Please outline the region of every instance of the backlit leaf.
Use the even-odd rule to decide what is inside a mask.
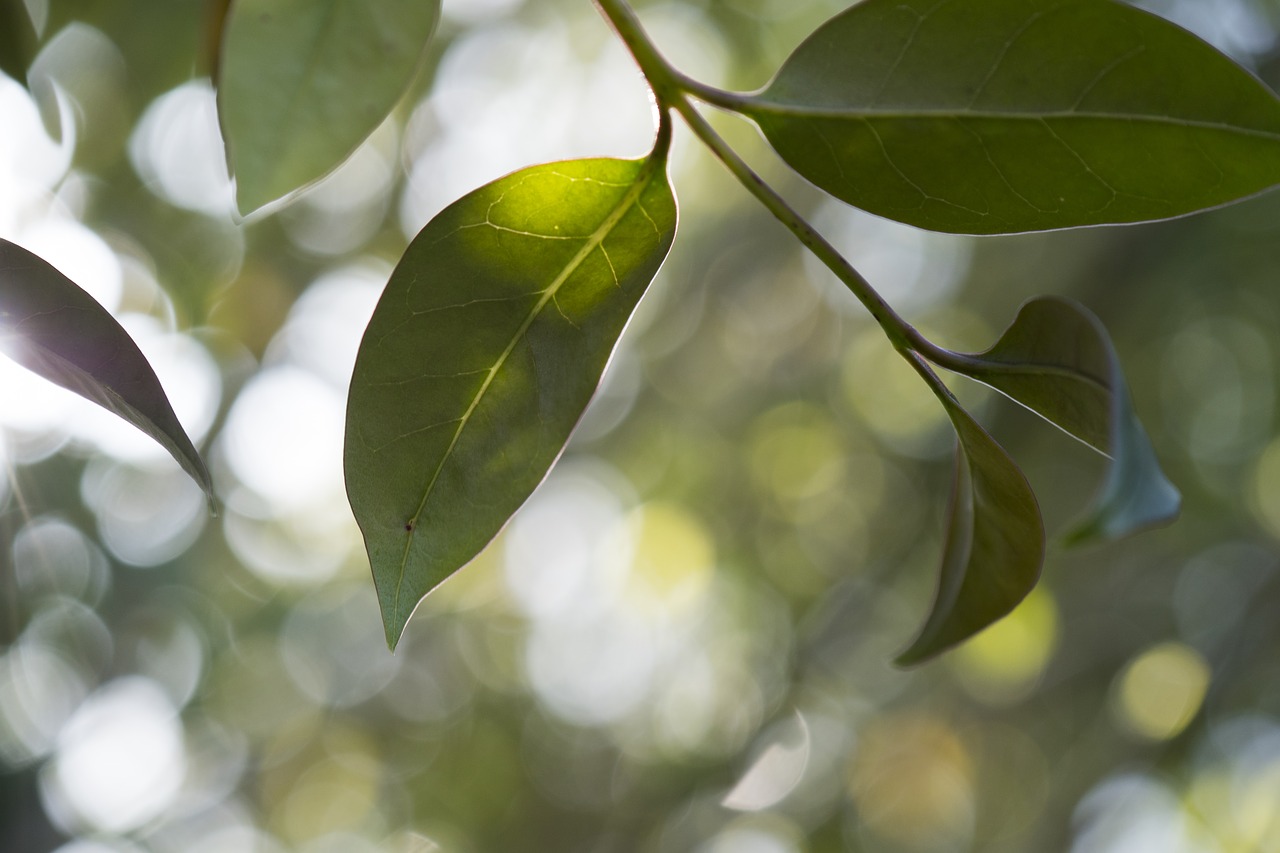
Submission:
[[[986,352],[939,360],[942,365],[993,387],[1111,458],[1105,482],[1086,518],[1069,538],[1118,537],[1138,529],[1172,520],[1179,513],[1180,495],[1162,472],[1147,435],[1135,415],[1119,362],[1106,330],[1096,316],[1075,301],[1044,296],[1027,302],[996,344]]]
[[[236,0],[227,19],[217,82],[219,115],[239,207],[245,214],[320,178],[340,164],[378,127],[411,84],[439,15],[439,0]]]
[[[153,369],[126,331],[101,305],[46,261],[19,246],[0,239],[0,345],[6,355],[33,372],[100,405],[128,421],[161,444],[206,493],[212,506],[213,490],[210,476],[201,458],[177,418]]]
[[[1036,585],[1043,560],[1045,536],[1037,501],[1021,470],[985,430],[949,395],[940,395],[959,437],[954,484],[948,512],[947,530],[937,593],[930,614],[915,640],[895,661],[902,666],[917,664],[957,645],[1011,612]]]
[[[844,201],[883,216],[937,231],[990,234],[1162,219],[1212,207],[1266,190],[1280,181],[1280,100],[1263,84],[1206,43],[1163,19],[1111,0],[865,0],[822,25],[785,63],[774,80],[739,109],[753,117],[780,155],[811,182]]]
[[[348,406],[345,465],[348,494],[369,553],[389,644],[393,649],[419,600],[474,556],[490,541],[549,471],[594,392],[621,331],[668,252],[676,227],[676,205],[665,176],[665,142],[646,160],[582,159],[527,168],[477,190],[446,208],[415,238],[387,285],[363,339],[355,367]]]

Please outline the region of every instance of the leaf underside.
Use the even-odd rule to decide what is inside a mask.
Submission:
[[[901,666],[916,665],[962,642],[1011,612],[1036,585],[1044,557],[1045,532],[1035,496],[1020,469],[990,435],[949,395],[942,399],[959,437],[954,480],[937,592],[930,612],[916,639],[894,661]]]
[[[73,282],[41,258],[9,241],[0,240],[0,342],[6,355],[33,372],[100,405],[134,425],[161,444],[204,491],[213,505],[214,493],[208,470],[177,418],[153,369],[131,338],[110,313]]]
[[[1027,302],[997,343],[985,352],[962,357],[964,361],[947,367],[991,386],[1112,459],[1102,487],[1083,519],[1068,536],[1069,541],[1123,536],[1136,530],[1171,521],[1180,509],[1180,494],[1163,474],[1147,434],[1136,417],[1117,355],[1104,326],[1087,308],[1072,300],[1043,296]]]
[[[236,0],[227,18],[217,81],[218,110],[239,209],[246,214],[323,177],[351,154],[383,121],[413,81],[439,16],[440,0]]]
[[[825,23],[789,57],[773,81],[740,109],[754,119],[782,158],[811,182],[840,199],[878,215],[936,231],[981,234],[1009,233],[1169,218],[1212,207],[1263,191],[1280,182],[1280,100],[1257,79],[1201,40],[1165,20],[1112,0],[865,0]]]
[[[641,160],[592,159],[549,164],[522,170],[475,191],[446,208],[416,237],[390,279],[364,337],[355,366],[348,406],[345,463],[348,496],[365,538],[390,647],[394,648],[419,600],[479,552],[547,474],[593,394],[621,331],[670,248],[676,225],[675,201],[665,175],[664,154]]]

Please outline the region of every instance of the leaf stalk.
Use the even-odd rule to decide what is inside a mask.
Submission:
[[[694,81],[670,65],[653,44],[626,0],[595,0],[598,6],[633,56],[652,91],[660,112],[676,111],[692,131],[753,196],[799,239],[801,243],[829,268],[866,308],[898,351],[905,356],[927,341],[889,305],[868,281],[796,210],[734,151],[689,100],[689,94],[721,108],[736,110],[740,105],[735,95]]]

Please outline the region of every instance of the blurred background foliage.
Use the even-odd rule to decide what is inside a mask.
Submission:
[[[1280,420],[1276,396],[1280,330],[1280,194],[1160,225],[975,240],[919,232],[828,202],[772,160],[753,129],[730,118],[716,124],[831,237],[902,312],[945,346],[983,349],[1033,294],[1070,294],[1092,307],[1113,332],[1141,414],[1186,505],[1175,526],[1080,552],[1051,546],[1043,584],[1015,613],[956,652],[909,672],[888,663],[911,637],[931,598],[954,442],[941,409],[848,295],[699,148],[680,135],[673,163],[682,232],[561,463],[490,549],[421,605],[396,656],[386,651],[367,563],[343,493],[340,463],[345,390],[363,324],[406,241],[450,200],[513,169],[544,160],[643,153],[653,125],[639,75],[592,5],[580,0],[447,0],[427,73],[394,115],[340,170],[274,216],[236,224],[208,83],[209,27],[221,4],[192,0],[53,0],[28,4],[45,23],[40,44],[16,30],[22,0],[5,0],[6,57],[27,56],[31,91],[0,77],[0,233],[51,260],[118,315],[153,362],[190,433],[206,447],[225,506],[217,519],[163,450],[75,397],[1,363],[0,849],[17,853],[480,851],[819,853],[826,851],[1253,851],[1280,848]],[[638,5],[656,40],[685,71],[715,85],[756,88],[807,33],[845,4],[836,0],[686,0]],[[1062,529],[1096,486],[1100,465],[1083,446],[960,378],[951,384],[1028,470],[1051,529]],[[1197,32],[1278,85],[1275,0],[1153,0],[1148,6]]]

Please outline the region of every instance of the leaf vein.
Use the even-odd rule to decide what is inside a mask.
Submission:
[[[877,142],[885,161],[900,178],[919,193],[923,200],[936,201],[985,218],[990,215],[989,211],[983,211],[960,204],[947,199],[932,195],[905,173],[893,160],[880,134],[868,118],[863,120]],[[916,207],[923,207],[923,203]]]
[[[1222,132],[1273,142],[1280,143],[1280,132],[1210,121],[1159,115],[1114,113],[1072,110],[1037,112],[989,110],[959,110],[952,108],[901,110],[884,110],[872,108],[832,107],[817,107],[756,100],[755,112],[788,118],[800,118],[855,121],[948,119],[959,118],[973,120],[1003,120],[1037,122],[1073,120],[1122,121],[1141,124],[1154,124],[1182,128]]]
[[[374,444],[362,438],[372,454],[376,454],[397,443],[413,437],[459,421],[461,418],[453,418],[413,429],[400,434],[381,444]]]
[[[1120,66],[1131,59],[1145,52],[1145,45],[1138,45],[1100,70],[1097,76],[1087,84],[1071,108],[1071,112],[1076,112],[1085,99],[1101,84],[1104,79],[1116,70]]]
[[[399,614],[401,597],[410,551],[422,514],[440,476],[463,432],[493,383],[495,378],[529,328],[565,283],[581,266],[589,256],[617,226],[629,210],[639,202],[641,196],[657,172],[659,161],[651,158],[644,165],[631,183],[614,185],[630,187],[615,207],[544,292],[525,318],[493,365],[462,416],[424,491],[410,523],[412,528],[406,536],[393,600],[392,613]]]
[[[1082,167],[1092,177],[1104,188],[1111,193],[1111,198],[1105,203],[1096,210],[1103,211],[1110,207],[1121,193],[1108,181],[1098,174],[1082,155],[1056,132],[1047,120],[1042,120],[1042,124],[1048,132]]]
[[[442,311],[463,309],[478,304],[511,302],[529,298],[536,295],[535,293],[496,297],[482,297],[469,300],[465,302],[442,305],[429,308],[409,309],[409,314],[414,317],[418,317]]]
[[[890,66],[875,93],[870,100],[874,103],[880,99],[892,81],[901,63],[918,35],[920,29],[929,16],[944,4],[945,0],[923,14],[917,13],[909,7],[902,7],[902,10],[916,15],[916,22],[907,38],[905,39],[899,52]]]
[[[1017,42],[1036,22],[1044,17],[1050,10],[1042,10],[1030,16],[1012,35],[1004,45],[982,81],[978,85],[968,106],[971,108],[981,97],[994,78],[1009,52]]]
[[[1001,182],[1020,200],[1029,207],[1043,214],[1052,213],[1056,211],[1041,207],[1020,192],[1013,184],[997,161],[992,155],[986,139],[978,132],[961,121],[959,124],[971,133],[983,151],[985,158],[990,165]]]

